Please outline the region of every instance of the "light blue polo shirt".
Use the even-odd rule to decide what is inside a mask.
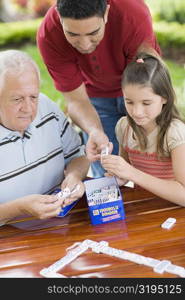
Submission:
[[[38,111],[36,117],[27,129],[22,137],[20,133],[15,131],[12,131],[0,125],[0,203],[6,202],[30,194],[49,194],[64,180],[64,169],[66,165],[71,159],[84,155],[84,148],[81,144],[81,140],[78,134],[70,124],[66,117],[56,104],[43,94],[39,94],[39,98]]]

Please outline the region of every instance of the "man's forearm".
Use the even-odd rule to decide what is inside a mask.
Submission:
[[[17,200],[12,201],[2,204],[0,204],[0,223],[5,223],[10,220],[19,215],[20,215],[21,212],[19,206],[19,199],[15,199]]]
[[[72,91],[63,93],[67,103],[68,113],[73,122],[83,130],[89,134],[90,132],[98,130],[104,131],[103,130],[99,116],[95,109],[91,103],[89,98],[84,84],[83,84],[76,89]]]
[[[74,123],[88,134],[94,130],[99,130],[103,131],[102,125],[99,117],[95,109],[91,104],[91,103],[86,102],[81,103],[77,102],[74,101],[74,102],[68,104],[68,112],[70,117]]]
[[[77,157],[71,160],[67,166],[65,174],[66,177],[71,175],[76,177],[80,180],[83,180],[87,175],[87,174],[89,167],[89,162],[85,156],[81,156],[83,157]]]

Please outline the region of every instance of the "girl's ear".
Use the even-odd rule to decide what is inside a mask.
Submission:
[[[167,99],[163,98],[162,99],[162,104],[166,104],[167,103]]]

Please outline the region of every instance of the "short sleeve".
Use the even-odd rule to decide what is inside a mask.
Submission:
[[[73,158],[83,156],[85,155],[84,149],[84,145],[82,145],[82,142],[80,136],[73,126],[72,126],[70,122],[66,116],[60,109],[58,105],[47,97],[46,95],[42,94],[41,95],[41,101],[42,101],[40,105],[42,108],[42,105],[46,105],[51,109],[58,121],[57,123],[58,125],[58,133],[61,139],[63,151],[63,153],[65,161],[65,165],[67,165]]]
[[[80,136],[76,130],[72,125],[66,116],[61,112],[60,113],[59,117],[60,131],[60,135],[63,147],[64,158],[65,160],[65,165],[66,165],[73,159],[77,157],[84,156],[85,154],[84,149],[84,145],[82,145],[82,142]]]
[[[71,91],[79,87],[83,83],[83,79],[82,74],[72,47],[66,40],[55,7],[55,5],[48,10],[48,12],[45,17],[42,21],[40,26],[38,29],[36,38],[37,40],[37,45],[44,62],[54,82],[56,89],[62,92],[66,92]]]
[[[65,165],[69,163],[73,158],[83,156],[85,155],[84,150],[84,145],[82,145],[81,139],[78,133],[69,122],[66,118],[65,121],[64,121],[61,135],[64,153]]]
[[[182,121],[175,119],[177,120],[174,120],[170,126],[170,127],[167,134],[167,140],[168,148],[170,152],[175,148],[180,145],[185,144],[185,125]]]
[[[116,136],[119,143],[121,145],[126,146],[122,143],[124,143],[123,139],[127,125],[128,125],[127,117],[125,116],[121,118],[117,123],[115,129]]]

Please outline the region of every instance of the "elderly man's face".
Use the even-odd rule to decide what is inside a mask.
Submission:
[[[14,131],[19,131],[22,135],[26,129],[36,116],[37,110],[38,99],[39,91],[39,80],[37,75],[33,67],[29,67],[19,74],[12,74],[8,73],[5,75],[5,79],[2,87],[0,91],[0,123],[4,126]]]

